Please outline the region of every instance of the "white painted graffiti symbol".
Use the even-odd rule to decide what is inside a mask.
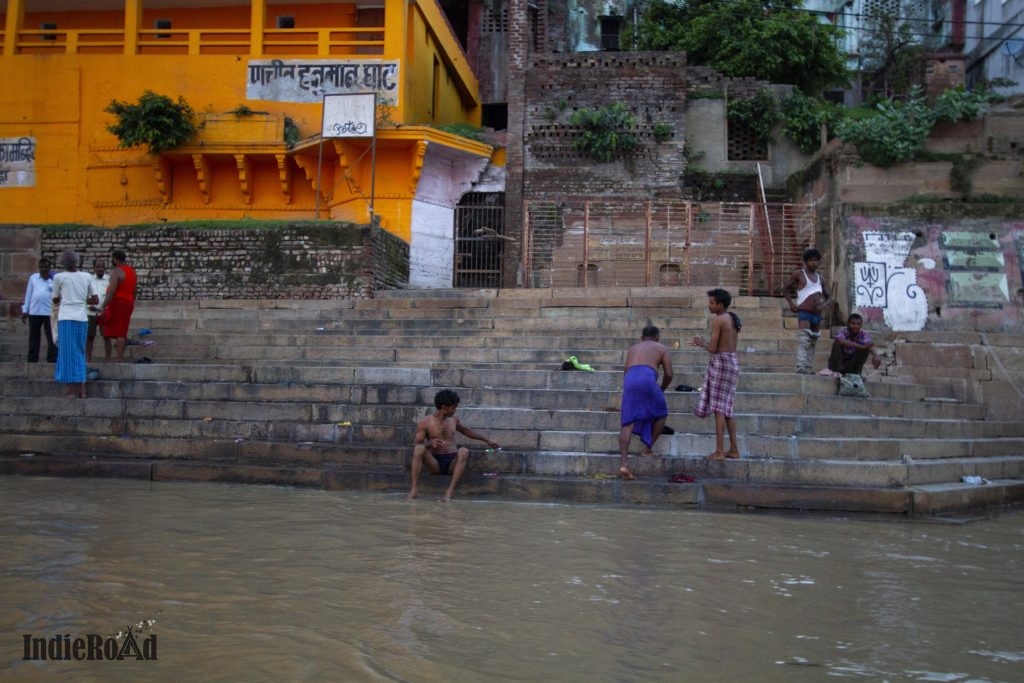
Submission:
[[[913,269],[901,268],[894,268],[890,271],[887,264],[875,262],[856,263],[856,302],[858,306],[889,308],[889,295],[892,281],[898,278],[906,277],[909,272],[913,273]],[[907,285],[903,294],[908,300],[916,299],[920,290],[916,283],[916,278],[911,277],[911,281]]]
[[[345,122],[336,122],[331,125],[330,131],[335,137],[339,137],[366,134],[368,129],[367,125],[362,122],[349,121]]]
[[[882,307],[886,305],[886,283],[885,273],[886,265],[882,263],[858,263],[856,267],[856,298],[858,306]]]

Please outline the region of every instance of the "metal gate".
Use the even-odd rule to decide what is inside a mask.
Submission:
[[[531,200],[524,203],[524,269],[529,287],[648,286],[725,286],[735,293],[776,296],[781,294],[785,276],[800,266],[802,250],[815,243],[815,214],[813,205],[672,201],[640,201],[565,197],[561,201]]]
[[[505,242],[511,240],[504,233],[504,193],[468,193],[463,196],[455,210],[455,250],[452,286],[456,288],[499,288],[502,282],[502,266]]]

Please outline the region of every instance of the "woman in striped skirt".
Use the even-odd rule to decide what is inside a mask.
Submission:
[[[78,255],[70,250],[62,253],[61,262],[64,269],[53,278],[53,305],[59,306],[57,318],[58,323],[58,358],[55,371],[55,381],[67,385],[64,396],[85,398],[86,365],[85,348],[88,324],[88,305],[98,304],[98,297],[91,293],[91,274],[78,270]]]

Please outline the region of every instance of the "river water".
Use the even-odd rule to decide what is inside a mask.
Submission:
[[[399,495],[220,484],[190,484],[0,476],[0,680],[7,681],[787,681],[1024,681],[1024,515],[1017,513],[965,525],[494,502],[465,498],[446,505],[427,498],[408,503]],[[156,660],[90,661],[25,660],[25,637],[72,642],[92,634],[105,639],[138,624],[137,644],[156,643]]]

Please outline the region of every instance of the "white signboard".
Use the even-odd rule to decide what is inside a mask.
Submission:
[[[0,138],[0,188],[11,187],[35,187],[35,168],[36,140],[32,137],[21,137],[19,138]]]
[[[322,138],[351,138],[374,137],[376,102],[376,97],[374,93],[361,94],[325,95],[323,103],[323,111]]]
[[[325,95],[361,93],[375,93],[393,105],[398,105],[399,62],[375,60],[249,60],[248,65],[248,76],[246,86],[246,99],[291,102],[320,102]]]

